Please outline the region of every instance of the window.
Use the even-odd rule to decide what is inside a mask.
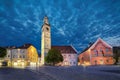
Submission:
[[[93,61],[95,62],[95,65],[97,65],[97,60]]]
[[[106,61],[107,62],[109,62],[108,58]]]
[[[98,56],[98,51],[96,50],[94,50],[95,55]]]
[[[49,31],[49,29],[50,28],[46,27],[46,30]]]
[[[15,55],[13,55],[13,58],[15,58]]]
[[[25,58],[25,55],[23,55],[23,58]]]
[[[75,62],[72,63],[75,64]]]
[[[62,55],[65,57],[66,59],[66,55]]]
[[[26,51],[22,50],[21,49],[20,53],[24,53]]]
[[[71,55],[68,56],[71,57]]]
[[[102,49],[102,54],[104,57],[104,51]]]
[[[18,57],[21,58],[21,55]]]
[[[100,52],[102,52],[102,49],[100,49]]]
[[[106,48],[106,52],[110,51],[108,50],[110,49]]]
[[[82,57],[81,60],[84,60],[84,57]]]
[[[10,56],[11,55],[8,55],[8,59]]]

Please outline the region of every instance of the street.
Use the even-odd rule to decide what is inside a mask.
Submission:
[[[48,66],[45,66],[37,68],[32,68],[30,69],[36,72],[42,72],[52,77],[53,77],[58,80],[120,80],[120,66],[92,66],[84,67],[86,66],[82,67],[84,66],[79,66],[63,67],[58,67]]]
[[[0,68],[0,80],[120,80],[120,66],[87,66],[89,67],[81,66],[75,66],[67,67],[63,67],[59,66],[61,67],[47,66],[42,66],[40,67],[28,67],[24,69],[12,68]]]
[[[31,70],[24,69],[10,68],[0,68],[0,80],[56,80],[54,79],[53,78],[49,76],[39,72],[40,73],[29,71]]]

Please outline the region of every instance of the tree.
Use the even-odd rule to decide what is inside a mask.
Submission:
[[[113,47],[113,54],[114,52],[113,57],[115,61],[114,65],[115,63],[116,65],[119,61],[120,53],[120,47]]]
[[[54,65],[58,63],[63,61],[63,57],[60,52],[60,51],[56,49],[53,49],[49,50],[49,51],[46,57],[45,56],[45,61],[46,63],[50,63],[51,64],[52,63]]]
[[[4,58],[6,56],[7,52],[5,48],[0,47],[0,58]]]

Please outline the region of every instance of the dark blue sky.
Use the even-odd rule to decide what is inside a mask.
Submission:
[[[100,37],[108,43],[114,46],[115,45],[120,45],[120,0],[0,0],[0,46],[7,46],[14,45],[18,46],[22,45],[26,43],[30,43],[34,45],[39,51],[40,49],[41,32],[41,28],[43,21],[44,15],[48,15],[52,30],[52,44],[55,45],[69,45],[71,44],[79,51],[83,50],[87,46],[89,42],[93,42],[94,41],[99,37]]]

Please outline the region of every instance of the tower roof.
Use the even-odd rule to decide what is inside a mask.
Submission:
[[[44,18],[44,24],[49,24],[48,17],[46,15]]]
[[[43,22],[43,24],[41,28],[43,28],[44,25],[48,25],[50,28],[49,20],[48,22],[48,18],[49,17],[45,16]]]

